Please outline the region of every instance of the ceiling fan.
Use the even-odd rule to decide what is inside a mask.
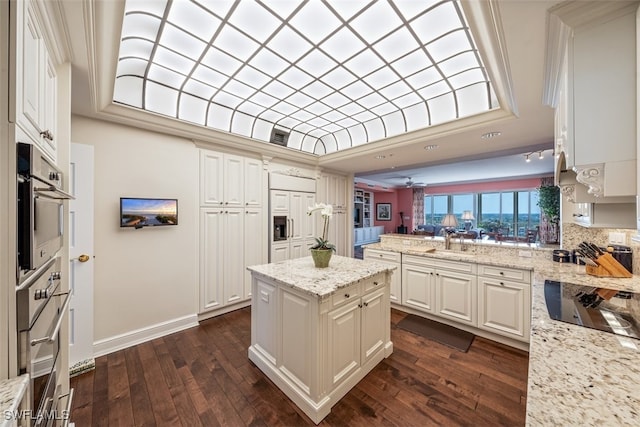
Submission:
[[[427,186],[426,185],[426,184],[422,182],[415,182],[410,178],[412,177],[407,177],[407,181],[405,183],[406,188],[421,187]]]

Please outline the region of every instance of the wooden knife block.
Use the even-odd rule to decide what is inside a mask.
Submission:
[[[630,278],[634,276],[614,258],[608,252],[596,258],[595,262],[600,265],[596,266],[585,265],[587,274],[600,277]]]

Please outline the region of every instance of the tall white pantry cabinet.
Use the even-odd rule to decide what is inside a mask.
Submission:
[[[266,262],[266,221],[263,190],[264,190],[263,165],[261,160],[232,154],[202,149],[200,153],[200,275],[200,313],[215,311],[224,312],[228,309],[234,309],[243,303],[250,304],[251,290],[251,277],[246,267],[250,265],[262,264]]]

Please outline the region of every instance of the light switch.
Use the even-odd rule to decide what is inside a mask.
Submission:
[[[625,233],[617,232],[610,232],[609,235],[609,243],[616,244],[625,245],[626,243],[626,235]]]

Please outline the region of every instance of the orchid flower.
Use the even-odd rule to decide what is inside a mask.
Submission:
[[[315,205],[308,207],[307,211],[307,215],[312,215],[313,212],[320,210],[323,218],[323,232],[321,237],[315,237],[316,243],[311,249],[329,249],[335,251],[335,246],[327,241],[327,237],[329,224],[329,221],[333,214],[333,208],[331,204],[315,203]]]

